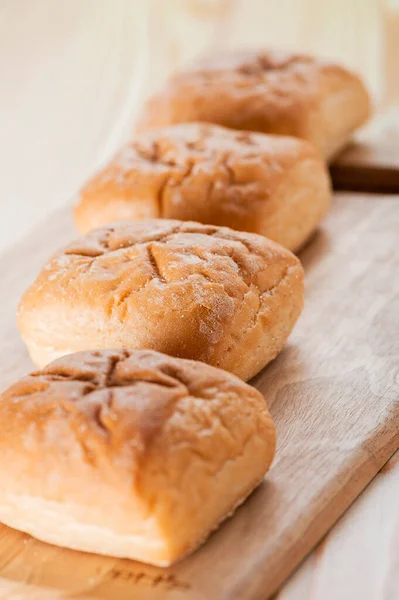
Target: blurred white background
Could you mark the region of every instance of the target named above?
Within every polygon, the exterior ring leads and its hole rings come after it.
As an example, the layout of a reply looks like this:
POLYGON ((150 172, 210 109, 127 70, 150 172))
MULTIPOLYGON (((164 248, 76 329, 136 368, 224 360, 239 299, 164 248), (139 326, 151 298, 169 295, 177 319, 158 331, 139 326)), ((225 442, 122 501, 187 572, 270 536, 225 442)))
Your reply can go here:
POLYGON ((362 73, 378 101, 383 104, 388 96, 399 101, 397 68, 399 49, 399 0, 67 0, 3 0, 0 4, 0 250, 16 240, 54 208, 71 199, 87 176, 102 162, 129 133, 141 98, 171 71, 201 52, 223 46, 270 45, 310 51, 342 61, 362 73))
POLYGON ((0 7, 0 165, 0 249, 15 241, 55 207, 70 199, 90 172, 109 155, 129 129, 143 80, 146 57, 146 2, 95 0, 2 0, 0 7))

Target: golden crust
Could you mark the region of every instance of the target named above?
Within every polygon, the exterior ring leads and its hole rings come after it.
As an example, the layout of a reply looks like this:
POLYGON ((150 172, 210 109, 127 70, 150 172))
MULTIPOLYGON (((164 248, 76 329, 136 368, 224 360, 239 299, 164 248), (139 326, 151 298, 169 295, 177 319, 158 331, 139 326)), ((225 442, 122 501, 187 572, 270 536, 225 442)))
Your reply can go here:
POLYGON ((315 229, 328 208, 331 194, 329 176, 323 159, 310 143, 290 137, 274 136, 235 131, 203 123, 190 123, 152 131, 140 135, 121 150, 109 164, 91 179, 81 192, 80 200, 75 209, 75 221, 78 228, 83 233, 116 221, 158 217, 170 219, 192 220, 209 224, 227 226, 234 229, 262 234, 292 250, 298 249, 315 229))
POLYGON ((75 242, 52 258, 23 297, 18 312, 19 328, 35 363, 41 366, 60 356, 81 350, 120 347, 153 349, 171 355, 203 361, 228 370, 245 379, 252 377, 280 351, 302 309, 303 301, 303 271, 299 260, 289 251, 261 236, 197 223, 154 219, 156 220, 119 223, 93 232, 75 242))
POLYGON ((190 68, 171 77, 164 89, 148 100, 138 121, 139 130, 192 121, 205 121, 233 128, 295 136, 311 141, 319 148, 326 158, 331 159, 348 141, 353 131, 365 122, 370 114, 370 98, 360 78, 343 67, 308 56, 274 51, 250 50, 245 52, 232 52, 210 57, 195 64, 190 68))
POLYGON ((261 394, 232 375, 204 364, 170 357, 150 351, 109 350, 79 353, 60 359, 47 367, 22 379, 3 394, 0 403, 0 421, 7 424, 0 440, 1 464, 0 517, 6 524, 26 531, 45 541, 82 550, 137 559, 162 565, 169 564, 197 546, 222 519, 251 492, 270 466, 275 451, 275 433, 273 424, 261 394))

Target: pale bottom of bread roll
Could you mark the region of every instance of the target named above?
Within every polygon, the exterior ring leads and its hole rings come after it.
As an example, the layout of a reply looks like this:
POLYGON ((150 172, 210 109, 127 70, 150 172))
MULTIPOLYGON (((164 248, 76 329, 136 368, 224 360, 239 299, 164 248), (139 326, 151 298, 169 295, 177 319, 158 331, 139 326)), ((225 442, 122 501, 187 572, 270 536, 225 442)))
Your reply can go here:
POLYGON ((328 163, 331 163, 336 157, 350 142, 355 131, 363 124, 364 124, 369 116, 370 110, 367 97, 361 87, 360 89, 358 83, 355 79, 352 83, 347 83, 347 85, 334 91, 325 97, 321 105, 318 117, 314 117, 313 127, 312 140, 321 151, 328 163))
MULTIPOLYGON (((42 345, 33 340, 32 343, 29 343, 29 353, 31 357, 33 362, 37 367, 42 368, 58 358, 72 354, 76 351, 73 347, 70 348, 66 346, 60 347, 42 345)), ((78 350, 82 350, 85 348, 81 348, 78 350)), ((96 345, 99 347, 99 344, 96 345)))
POLYGON ((265 236, 296 252, 304 245, 314 232, 328 210, 330 205, 331 195, 330 181, 320 169, 319 161, 308 159, 296 164, 287 174, 277 189, 270 208, 265 211, 265 216, 256 232, 265 236))
MULTIPOLYGON (((61 501, 57 502, 38 497, 0 491, 0 521, 9 527, 25 532, 42 541, 66 548, 115 557, 132 559, 162 567, 168 566, 190 553, 200 546, 207 536, 238 508, 261 481, 265 470, 265 461, 258 458, 264 454, 265 440, 255 434, 247 442, 242 454, 234 460, 228 461, 214 477, 213 486, 218 494, 209 493, 200 514, 187 515, 186 522, 179 527, 174 527, 173 522, 161 523, 151 517, 145 520, 139 514, 132 512, 124 512, 121 507, 117 527, 114 519, 112 528, 108 523, 110 514, 103 514, 102 521, 95 522, 93 518, 93 509, 91 505, 77 506, 61 501)), ((118 512, 116 498, 114 497, 109 499, 112 504, 112 513, 118 512)), ((93 505, 97 502, 93 496, 93 505)))

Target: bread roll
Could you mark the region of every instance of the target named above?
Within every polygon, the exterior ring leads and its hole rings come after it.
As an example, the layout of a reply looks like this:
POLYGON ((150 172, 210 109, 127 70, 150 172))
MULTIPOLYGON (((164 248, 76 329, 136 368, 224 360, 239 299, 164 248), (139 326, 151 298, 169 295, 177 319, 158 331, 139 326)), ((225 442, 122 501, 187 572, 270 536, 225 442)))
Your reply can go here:
POLYGON ((138 349, 148 348, 179 357, 200 360, 232 372, 244 379, 249 379, 278 354, 301 311, 303 300, 303 271, 299 260, 289 251, 261 236, 196 223, 166 220, 150 220, 115 224, 82 237, 52 258, 23 297, 18 313, 18 321, 21 332, 35 363, 42 366, 58 357, 81 350, 123 347, 138 349))
POLYGON ((10 526, 28 533, 44 541, 74 549, 139 560, 162 566, 168 565, 194 549, 242 502, 260 481, 271 464, 275 447, 274 427, 261 394, 232 375, 201 363, 173 358, 150 351, 109 350, 79 353, 58 360, 47 367, 22 379, 2 395, 0 401, 0 421, 5 424, 0 439, 0 520, 10 526))
POLYGON ((329 175, 322 157, 309 143, 291 137, 273 136, 235 131, 213 125, 190 123, 152 131, 138 136, 121 150, 110 164, 92 178, 82 191, 79 202, 75 209, 75 223, 82 233, 115 221, 157 217, 197 221, 262 234, 292 250, 297 250, 315 229, 328 208, 331 194, 329 175))
POLYGON ((138 131, 182 122, 199 121, 211 122, 233 128, 301 137, 314 143, 329 161, 347 143, 355 129, 364 123, 370 115, 370 99, 361 79, 344 67, 309 56, 272 51, 249 50, 242 52, 228 52, 199 61, 190 68, 171 77, 162 90, 148 100, 138 121, 138 131))

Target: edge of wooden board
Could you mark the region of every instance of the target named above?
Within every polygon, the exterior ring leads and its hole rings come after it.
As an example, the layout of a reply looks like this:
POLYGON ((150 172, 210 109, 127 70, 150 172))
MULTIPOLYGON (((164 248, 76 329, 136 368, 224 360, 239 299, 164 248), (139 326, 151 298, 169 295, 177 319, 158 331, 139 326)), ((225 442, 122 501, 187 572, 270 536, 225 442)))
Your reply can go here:
POLYGON ((334 188, 338 190, 350 190, 354 191, 391 194, 399 193, 399 108, 392 108, 386 112, 375 116, 355 137, 354 141, 339 155, 331 166, 330 171, 333 182, 334 188))

